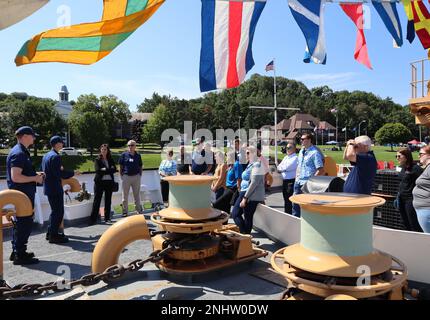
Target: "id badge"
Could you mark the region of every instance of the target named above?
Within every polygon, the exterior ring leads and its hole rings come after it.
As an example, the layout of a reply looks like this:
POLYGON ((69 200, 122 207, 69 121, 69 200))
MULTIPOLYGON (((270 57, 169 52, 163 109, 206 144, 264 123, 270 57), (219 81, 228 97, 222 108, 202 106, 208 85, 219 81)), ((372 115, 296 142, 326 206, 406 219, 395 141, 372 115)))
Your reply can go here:
POLYGON ((133 159, 129 159, 129 162, 134 162, 134 160, 133 159))

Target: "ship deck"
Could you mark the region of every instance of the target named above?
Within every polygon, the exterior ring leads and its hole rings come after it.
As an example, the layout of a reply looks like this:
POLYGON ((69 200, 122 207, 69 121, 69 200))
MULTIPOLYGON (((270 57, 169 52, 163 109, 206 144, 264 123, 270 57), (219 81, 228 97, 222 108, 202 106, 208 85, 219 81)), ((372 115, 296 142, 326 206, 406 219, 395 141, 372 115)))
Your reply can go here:
MULTIPOLYGON (((68 292, 39 296, 34 299, 122 300, 264 300, 278 300, 286 289, 287 285, 286 280, 272 270, 269 262, 271 253, 286 245, 270 240, 262 232, 253 230, 252 237, 260 243, 259 248, 269 251, 269 256, 203 275, 182 277, 169 275, 162 272, 152 263, 148 263, 139 271, 128 275, 110 284, 102 282, 89 287, 80 286, 68 292)), ((110 224, 100 224, 89 226, 80 224, 66 228, 66 233, 69 237, 69 243, 62 245, 49 244, 45 239, 46 228, 35 227, 29 241, 28 250, 34 252, 40 260, 39 264, 27 266, 15 266, 8 260, 11 252, 10 237, 10 229, 4 233, 4 279, 12 286, 24 283, 45 283, 56 281, 60 276, 67 278, 68 271, 71 279, 77 279, 91 272, 91 255, 100 236, 109 228, 110 224)), ((142 240, 134 243, 127 247, 121 255, 119 263, 125 265, 134 260, 146 258, 152 251, 151 242, 142 240)), ((266 204, 276 209, 283 211, 283 200, 281 192, 276 191, 268 195, 266 204)), ((120 220, 120 215, 114 215, 113 222, 120 220)), ((148 226, 152 226, 148 219, 148 226)))
MULTIPOLYGON (((259 259, 207 274, 194 276, 176 276, 168 275, 158 270, 154 264, 148 263, 140 270, 132 274, 128 274, 109 285, 103 282, 87 287, 79 286, 68 292, 40 296, 35 299, 68 299, 101 300, 109 299, 122 300, 162 300, 166 299, 191 300, 238 300, 277 300, 286 289, 286 283, 282 277, 270 270, 270 253, 284 246, 271 240, 258 231, 253 231, 252 235, 254 239, 260 242, 259 248, 269 251, 269 255, 259 259)), ((17 266, 8 260, 11 252, 10 237, 10 229, 4 233, 4 279, 11 286, 26 283, 45 283, 56 281, 60 276, 67 278, 68 273, 71 279, 77 279, 91 272, 91 255, 100 236, 109 228, 110 224, 98 224, 93 226, 81 225, 67 227, 65 231, 70 241, 62 245, 49 244, 45 239, 46 228, 35 227, 29 240, 28 251, 33 251, 40 260, 39 264, 26 266, 17 266)), ((119 263, 125 265, 134 260, 146 258, 152 251, 152 246, 150 241, 141 240, 129 245, 121 255, 119 263)), ((121 215, 114 215, 113 222, 120 220, 121 215)), ((149 219, 147 224, 151 227, 149 219)))

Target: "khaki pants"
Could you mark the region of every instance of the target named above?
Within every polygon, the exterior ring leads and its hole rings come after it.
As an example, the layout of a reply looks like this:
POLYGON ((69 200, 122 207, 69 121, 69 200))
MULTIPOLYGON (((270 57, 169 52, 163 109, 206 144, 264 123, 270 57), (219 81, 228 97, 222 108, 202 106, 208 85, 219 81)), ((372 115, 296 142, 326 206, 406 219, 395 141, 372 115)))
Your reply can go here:
POLYGON ((131 176, 123 174, 122 179, 122 183, 123 195, 122 199, 123 209, 123 213, 128 213, 128 201, 130 186, 131 186, 133 193, 137 213, 141 213, 143 212, 140 199, 140 197, 141 175, 137 175, 131 176))

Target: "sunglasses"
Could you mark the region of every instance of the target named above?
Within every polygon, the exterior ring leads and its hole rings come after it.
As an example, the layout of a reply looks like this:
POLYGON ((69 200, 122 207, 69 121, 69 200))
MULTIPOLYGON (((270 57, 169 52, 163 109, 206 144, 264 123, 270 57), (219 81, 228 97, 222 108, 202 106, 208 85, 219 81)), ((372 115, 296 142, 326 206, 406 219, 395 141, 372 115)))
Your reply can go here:
POLYGON ((308 140, 310 138, 301 138, 301 141, 308 140))
POLYGON ((394 157, 399 158, 403 157, 401 156, 403 155, 397 155, 394 157))

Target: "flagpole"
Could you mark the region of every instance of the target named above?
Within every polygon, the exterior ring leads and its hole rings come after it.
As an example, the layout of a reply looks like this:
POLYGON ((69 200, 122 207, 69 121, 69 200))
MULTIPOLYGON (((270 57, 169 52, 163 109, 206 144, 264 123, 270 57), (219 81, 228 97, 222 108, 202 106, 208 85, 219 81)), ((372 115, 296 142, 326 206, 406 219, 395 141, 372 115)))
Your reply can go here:
POLYGON ((275 130, 275 135, 274 133, 275 141, 275 166, 279 165, 278 164, 277 151, 277 95, 276 78, 276 74, 275 57, 273 60, 274 82, 274 112, 275 130))
POLYGON ((338 114, 336 110, 336 142, 339 143, 338 138, 338 114))

